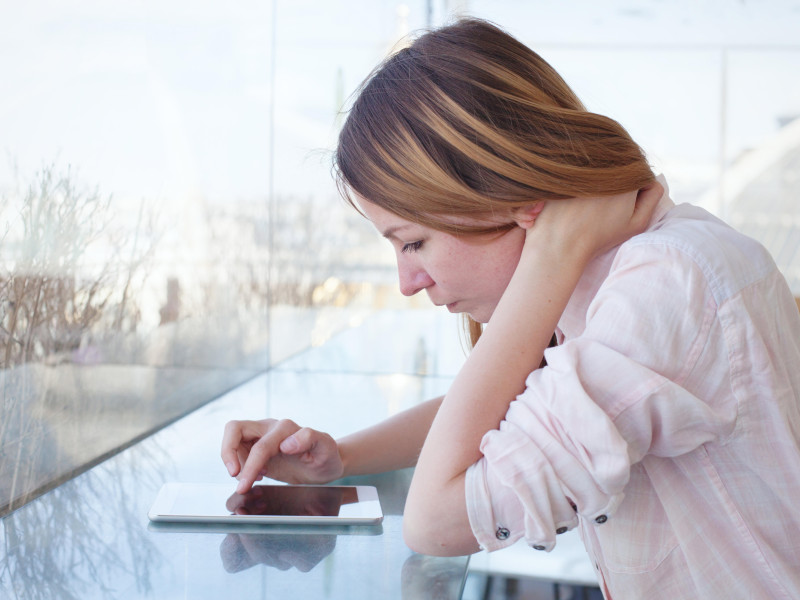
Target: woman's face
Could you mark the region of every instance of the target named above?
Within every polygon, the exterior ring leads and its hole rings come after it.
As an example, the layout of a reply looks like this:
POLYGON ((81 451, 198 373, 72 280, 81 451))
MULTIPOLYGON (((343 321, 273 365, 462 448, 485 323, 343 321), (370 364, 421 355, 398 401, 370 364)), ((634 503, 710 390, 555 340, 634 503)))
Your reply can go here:
POLYGON ((525 237, 525 230, 518 226, 504 234, 481 236, 457 236, 406 220, 362 198, 359 204, 364 213, 383 236, 390 241, 395 250, 398 268, 400 291, 408 297, 424 289, 433 303, 438 306, 446 306, 450 312, 468 314, 476 321, 484 323, 488 322, 518 263, 525 237))

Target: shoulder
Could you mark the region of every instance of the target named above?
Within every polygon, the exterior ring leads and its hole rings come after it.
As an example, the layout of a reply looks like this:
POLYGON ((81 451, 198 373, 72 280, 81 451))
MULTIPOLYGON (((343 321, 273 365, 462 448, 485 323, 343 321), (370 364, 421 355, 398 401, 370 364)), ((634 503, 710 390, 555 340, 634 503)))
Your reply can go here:
POLYGON ((764 247, 758 242, 737 231, 703 209, 689 204, 682 204, 674 207, 647 231, 629 240, 620 247, 614 260, 611 270, 646 262, 651 263, 657 268, 676 268, 694 272, 705 280, 718 306, 744 288, 775 273, 777 268, 772 258, 764 247))

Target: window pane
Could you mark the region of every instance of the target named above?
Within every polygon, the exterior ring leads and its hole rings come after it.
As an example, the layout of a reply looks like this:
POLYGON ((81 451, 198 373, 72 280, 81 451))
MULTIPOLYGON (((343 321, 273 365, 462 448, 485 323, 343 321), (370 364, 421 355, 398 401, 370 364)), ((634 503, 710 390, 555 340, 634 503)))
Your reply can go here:
MULTIPOLYGON (((243 381, 364 320, 378 310, 428 308, 425 296, 405 299, 397 291, 393 252, 363 219, 339 199, 330 176, 331 153, 350 96, 379 60, 409 31, 445 22, 463 10, 503 25, 554 64, 591 109, 618 119, 645 148, 656 169, 667 174, 676 200, 700 203, 766 244, 800 295, 797 183, 800 49, 796 40, 800 16, 792 2, 744 3, 572 2, 385 0, 182 2, 35 1, 15 4, 0 23, 0 70, 4 83, 0 114, 4 153, 0 165, 0 514, 243 381)), ((457 365, 438 366, 430 341, 412 337, 400 325, 392 349, 417 372, 453 371, 457 365)), ((363 351, 331 358, 339 369, 361 368, 363 351)), ((383 370, 388 364, 369 355, 368 362, 383 370)))
POLYGON ((0 167, 2 236, 0 252, 2 429, 0 437, 0 512, 12 507, 267 368, 269 112, 268 104, 273 26, 270 7, 258 2, 239 2, 235 5, 124 2, 109 4, 70 0, 57 3, 37 1, 16 5, 2 24, 0 66, 7 92, 0 104, 0 121, 6 153, 0 167))

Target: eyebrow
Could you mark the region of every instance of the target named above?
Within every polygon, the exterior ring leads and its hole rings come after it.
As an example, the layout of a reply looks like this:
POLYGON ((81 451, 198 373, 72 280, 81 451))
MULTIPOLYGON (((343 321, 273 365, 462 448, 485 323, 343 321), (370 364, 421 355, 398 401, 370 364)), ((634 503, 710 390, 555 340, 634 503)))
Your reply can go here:
POLYGON ((412 226, 409 224, 405 224, 393 227, 390 227, 386 230, 380 233, 385 239, 392 239, 392 238, 396 239, 396 232, 403 229, 412 226))

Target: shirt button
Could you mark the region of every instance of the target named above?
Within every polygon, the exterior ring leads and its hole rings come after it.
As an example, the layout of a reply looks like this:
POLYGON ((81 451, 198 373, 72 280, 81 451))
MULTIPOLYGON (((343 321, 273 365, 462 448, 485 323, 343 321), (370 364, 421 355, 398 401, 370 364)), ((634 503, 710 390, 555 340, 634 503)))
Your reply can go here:
POLYGON ((542 545, 534 545, 531 547, 535 550, 542 551, 546 549, 546 547, 542 545))
POLYGON ((606 522, 608 518, 606 515, 601 515, 595 518, 595 523, 600 524, 602 524, 606 522))
POLYGON ((561 534, 565 533, 569 530, 568 529, 567 527, 561 527, 556 530, 556 534, 560 535, 561 534))
POLYGON ((510 536, 510 532, 507 528, 501 527, 499 527, 496 531, 496 538, 499 540, 506 540, 510 536))

